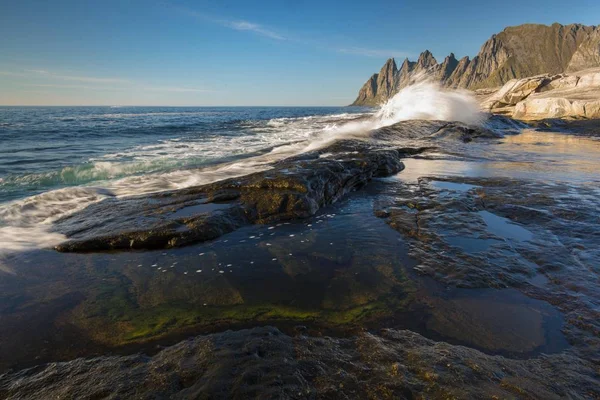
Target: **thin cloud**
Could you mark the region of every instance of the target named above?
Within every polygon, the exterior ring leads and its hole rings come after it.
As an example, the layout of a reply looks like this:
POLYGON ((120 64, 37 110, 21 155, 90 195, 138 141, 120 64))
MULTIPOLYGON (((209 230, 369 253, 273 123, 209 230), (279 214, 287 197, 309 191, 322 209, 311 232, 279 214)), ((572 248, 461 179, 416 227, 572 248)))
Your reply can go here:
POLYGON ((76 76, 56 75, 50 74, 52 77, 69 81, 87 82, 94 83, 130 83, 132 82, 126 79, 114 78, 102 78, 92 77, 76 76))
POLYGON ((332 46, 324 46, 319 42, 309 39, 296 36, 283 35, 275 30, 254 22, 243 20, 237 20, 213 16, 199 12, 184 7, 174 6, 170 6, 174 9, 181 13, 199 20, 222 26, 233 30, 249 32, 258 35, 281 41, 286 41, 296 43, 345 54, 367 57, 376 57, 380 58, 389 57, 405 58, 414 56, 411 53, 393 49, 384 49, 357 47, 353 46, 348 47, 332 46))
POLYGON ((246 21, 224 21, 223 24, 228 27, 240 31, 248 31, 267 37, 278 40, 287 40, 284 36, 271 30, 267 29, 262 26, 258 24, 246 21))
POLYGON ((220 25, 227 28, 239 31, 243 31, 277 40, 286 40, 287 38, 283 35, 260 24, 243 20, 236 20, 216 17, 195 11, 182 7, 175 6, 174 9, 184 14, 197 19, 220 25))
POLYGON ((94 86, 70 84, 24 84, 22 86, 42 88, 65 89, 78 89, 100 91, 147 91, 164 92, 187 93, 213 92, 212 90, 204 89, 180 87, 158 87, 138 85, 138 86, 117 87, 99 86, 94 86))
POLYGON ((369 57, 376 57, 380 58, 391 57, 397 57, 402 58, 414 56, 407 52, 395 50, 383 49, 374 49, 358 47, 347 47, 345 48, 338 48, 337 52, 345 54, 355 55, 369 57))
POLYGON ((48 75, 51 73, 45 70, 31 69, 25 69, 24 71, 26 72, 39 74, 48 75))
POLYGON ((61 80, 82 82, 97 83, 130 83, 130 81, 126 79, 118 78, 91 77, 87 76, 82 76, 64 75, 51 72, 44 70, 24 70, 27 72, 48 77, 50 77, 61 80))
POLYGON ((177 93, 196 92, 214 92, 213 90, 205 89, 192 88, 180 87, 143 87, 139 89, 153 91, 175 92, 177 93))
POLYGON ((40 69, 24 69, 18 72, 10 71, 0 71, 0 75, 24 77, 38 77, 49 78, 58 80, 82 82, 93 83, 116 83, 121 84, 132 83, 129 79, 115 78, 94 77, 86 76, 77 76, 60 74, 40 69))
POLYGON ((129 90, 129 89, 122 87, 93 86, 82 85, 66 84, 23 84, 23 86, 32 87, 43 88, 66 89, 78 89, 91 90, 112 91, 118 91, 129 90))
POLYGON ((0 75, 9 76, 15 76, 20 77, 27 76, 27 74, 23 73, 14 72, 6 71, 0 71, 0 75))

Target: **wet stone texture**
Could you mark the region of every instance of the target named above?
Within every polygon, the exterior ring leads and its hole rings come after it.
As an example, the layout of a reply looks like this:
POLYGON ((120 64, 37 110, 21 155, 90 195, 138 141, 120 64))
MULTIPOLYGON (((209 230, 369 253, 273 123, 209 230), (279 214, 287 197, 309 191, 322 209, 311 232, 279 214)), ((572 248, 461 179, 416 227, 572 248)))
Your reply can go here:
POLYGON ((544 300, 554 305, 564 313, 566 321, 563 331, 572 345, 594 363, 600 362, 600 279, 600 199, 595 186, 574 186, 558 183, 546 184, 537 182, 497 178, 424 178, 415 183, 397 182, 390 191, 395 195, 381 198, 376 206, 376 215, 386 220, 389 225, 409 238, 410 253, 420 264, 413 268, 420 274, 430 276, 448 285, 469 288, 501 288, 514 287, 531 297, 544 300))
POLYGON ((359 137, 336 141, 320 149, 275 163, 270 170, 198 187, 135 197, 109 199, 95 204, 56 223, 54 230, 67 236, 70 240, 57 246, 57 250, 65 252, 78 252, 120 249, 144 249, 173 248, 214 239, 245 225, 276 222, 312 216, 321 208, 334 203, 348 193, 363 186, 373 178, 393 175, 404 168, 400 158, 422 152, 442 140, 468 143, 474 140, 498 138, 503 135, 492 130, 443 121, 407 121, 367 133, 359 137))
POLYGON ((56 223, 56 230, 67 235, 71 240, 56 247, 60 251, 92 251, 116 249, 149 249, 178 247, 217 238, 242 226, 254 223, 267 223, 311 216, 320 208, 333 203, 346 194, 364 185, 374 177, 385 176, 398 172, 404 167, 399 156, 416 152, 420 149, 378 149, 357 141, 348 141, 335 144, 322 151, 313 152, 297 158, 277 163, 271 170, 195 188, 124 199, 111 199, 92 205, 85 210, 56 223), (340 155, 334 159, 320 158, 321 154, 332 151, 340 155))
POLYGON ((339 398, 343 399, 454 398, 499 398, 506 399, 529 398, 557 399, 564 398, 593 398, 598 395, 596 370, 590 365, 567 353, 526 360, 513 360, 498 356, 490 356, 469 348, 429 340, 411 331, 385 329, 377 333, 363 333, 349 339, 320 338, 301 335, 289 336, 272 327, 264 327, 196 337, 166 349, 154 356, 103 357, 89 360, 81 359, 66 363, 56 363, 11 374, 0 375, 0 397, 8 399, 70 398, 87 399, 111 398, 176 399, 201 398, 236 399, 255 398, 339 398))
MULTIPOLYGON (((593 184, 515 178, 530 166, 522 161, 550 147, 516 140, 505 154, 498 131, 438 121, 408 121, 352 137, 274 164, 270 170, 204 186, 137 197, 111 199, 93 205, 57 223, 55 229, 70 238, 55 251, 44 250, 13 261, 0 284, 0 369, 0 399, 64 398, 91 399, 283 398, 452 399, 600 399, 600 190, 593 184), (407 170, 394 175, 411 165, 441 168, 458 161, 456 176, 407 170), (465 159, 486 177, 468 175, 465 159)), ((497 117, 489 122, 514 135, 521 127, 497 117)), ((576 156, 574 162, 554 168, 567 169, 579 164, 576 156)), ((585 177, 596 175, 586 167, 585 177)))

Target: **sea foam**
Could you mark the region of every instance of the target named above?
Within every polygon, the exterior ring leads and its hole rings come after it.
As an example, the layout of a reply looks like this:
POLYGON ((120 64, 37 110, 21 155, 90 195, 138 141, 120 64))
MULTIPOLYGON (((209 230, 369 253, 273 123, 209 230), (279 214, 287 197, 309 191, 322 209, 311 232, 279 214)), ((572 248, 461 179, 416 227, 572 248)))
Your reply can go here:
POLYGON ((63 235, 51 231, 53 222, 108 197, 123 197, 201 185, 268 169, 273 162, 301 153, 320 148, 336 140, 347 138, 368 139, 368 132, 406 120, 417 119, 459 121, 468 124, 481 124, 485 119, 475 99, 467 92, 444 89, 434 83, 422 81, 405 88, 374 112, 359 114, 348 113, 322 116, 309 116, 294 118, 276 118, 261 124, 253 121, 245 136, 216 136, 206 139, 206 143, 196 141, 180 144, 175 139, 138 147, 118 155, 107 155, 105 160, 97 160, 83 167, 67 167, 60 172, 60 177, 40 176, 35 179, 54 180, 63 183, 71 182, 79 185, 46 192, 0 205, 0 266, 2 257, 17 252, 53 246, 66 239, 63 235), (232 154, 232 147, 248 154, 246 158, 201 168, 186 168, 186 163, 177 160, 199 157, 219 158, 224 150, 232 154), (129 163, 107 161, 119 158, 136 160, 129 163), (166 153, 172 155, 174 159, 164 158, 166 153), (157 172, 163 168, 175 170, 157 172))
POLYGON ((334 141, 347 138, 359 139, 367 136, 370 131, 395 124, 402 121, 415 120, 436 120, 461 122, 470 125, 482 125, 487 119, 486 114, 482 112, 477 101, 469 91, 442 88, 438 83, 428 81, 425 77, 420 77, 417 82, 400 90, 397 94, 380 107, 371 117, 358 121, 352 121, 326 127, 328 134, 320 137, 309 144, 305 150, 314 150, 329 144, 334 141))

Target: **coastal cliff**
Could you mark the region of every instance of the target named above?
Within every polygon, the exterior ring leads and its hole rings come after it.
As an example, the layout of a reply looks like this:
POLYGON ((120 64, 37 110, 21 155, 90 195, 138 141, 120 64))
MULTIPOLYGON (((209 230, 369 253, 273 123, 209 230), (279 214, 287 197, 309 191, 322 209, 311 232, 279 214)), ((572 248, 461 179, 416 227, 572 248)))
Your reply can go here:
POLYGON ((551 118, 577 118, 596 119, 600 118, 600 68, 593 68, 574 73, 553 75, 545 74, 527 78, 510 80, 503 87, 489 95, 479 99, 483 109, 495 114, 499 114, 522 120, 537 120, 551 118))
POLYGON ((459 60, 451 53, 440 64, 428 50, 424 51, 416 62, 405 59, 398 70, 394 59, 388 59, 380 72, 374 75, 364 84, 352 106, 374 106, 386 101, 403 88, 424 75, 440 83, 443 87, 472 89, 497 88, 514 79, 519 79, 544 74, 556 75, 566 72, 573 72, 600 66, 600 28, 578 24, 562 25, 556 23, 550 26, 534 24, 528 24, 507 28, 485 42, 477 56, 472 59, 465 57, 459 60))

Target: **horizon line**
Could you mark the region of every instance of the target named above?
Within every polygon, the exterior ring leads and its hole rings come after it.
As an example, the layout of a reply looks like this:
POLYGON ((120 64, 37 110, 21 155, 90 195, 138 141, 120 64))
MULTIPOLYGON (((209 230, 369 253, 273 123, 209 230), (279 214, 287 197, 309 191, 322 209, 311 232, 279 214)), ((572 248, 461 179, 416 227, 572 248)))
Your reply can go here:
POLYGON ((138 107, 247 107, 254 107, 258 108, 263 107, 277 107, 281 108, 306 107, 365 107, 372 108, 374 107, 362 106, 340 105, 67 105, 46 105, 42 104, 36 105, 6 105, 0 104, 0 107, 104 107, 115 108, 138 107))

